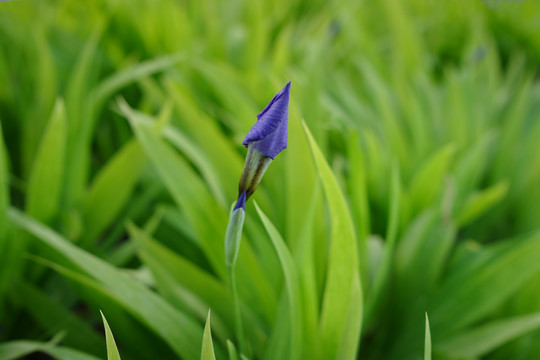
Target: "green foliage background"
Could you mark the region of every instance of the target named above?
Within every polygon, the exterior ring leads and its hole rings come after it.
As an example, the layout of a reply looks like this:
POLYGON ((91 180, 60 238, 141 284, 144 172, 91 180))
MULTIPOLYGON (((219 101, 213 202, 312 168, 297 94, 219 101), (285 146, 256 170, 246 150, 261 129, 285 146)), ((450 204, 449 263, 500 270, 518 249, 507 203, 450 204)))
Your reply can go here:
POLYGON ((103 359, 107 353, 100 309, 107 318, 108 353, 116 356, 114 339, 123 359, 192 359, 214 355, 219 359, 237 359, 233 312, 225 268, 223 242, 230 204, 234 201, 246 151, 240 144, 259 112, 287 81, 292 80, 288 149, 274 160, 249 206, 237 271, 242 313, 250 347, 249 359, 428 359, 432 348, 434 359, 540 359, 540 140, 540 90, 537 67, 540 62, 540 7, 534 0, 356 1, 344 0, 234 1, 126 0, 91 1, 13 0, 0 2, 0 359, 16 359, 40 351, 58 359, 103 359), (212 315, 203 339, 203 331, 210 307, 212 315))

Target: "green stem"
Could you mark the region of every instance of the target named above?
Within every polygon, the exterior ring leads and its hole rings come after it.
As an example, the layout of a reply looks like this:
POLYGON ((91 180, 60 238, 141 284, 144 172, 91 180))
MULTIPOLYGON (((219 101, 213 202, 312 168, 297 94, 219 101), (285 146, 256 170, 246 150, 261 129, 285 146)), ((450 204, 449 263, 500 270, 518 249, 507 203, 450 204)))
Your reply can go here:
POLYGON ((235 275, 234 271, 234 267, 228 267, 229 280, 231 291, 233 303, 235 318, 236 335, 239 343, 241 353, 247 356, 247 350, 244 332, 239 302, 235 275))

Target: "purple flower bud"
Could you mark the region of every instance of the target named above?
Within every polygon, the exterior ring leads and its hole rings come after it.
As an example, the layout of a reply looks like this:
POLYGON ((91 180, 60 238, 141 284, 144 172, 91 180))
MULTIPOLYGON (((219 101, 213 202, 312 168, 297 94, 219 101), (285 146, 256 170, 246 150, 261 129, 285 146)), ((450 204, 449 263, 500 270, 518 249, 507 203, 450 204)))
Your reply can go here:
POLYGON ((257 121, 248 133, 242 144, 247 147, 253 143, 253 148, 263 155, 272 159, 283 150, 287 147, 288 117, 288 111, 290 92, 290 86, 291 82, 288 82, 284 88, 277 94, 257 117, 257 121))
POLYGON ((256 189, 271 161, 283 150, 287 147, 288 119, 288 108, 291 82, 289 82, 270 102, 265 108, 257 117, 258 120, 250 130, 242 144, 248 148, 248 152, 245 163, 239 186, 239 196, 245 192, 246 200, 250 197, 256 189))
POLYGON ((283 150, 287 147, 288 115, 288 108, 291 82, 289 82, 270 102, 257 117, 257 121, 248 133, 242 144, 249 148, 239 186, 239 195, 235 206, 231 213, 225 236, 225 250, 226 264, 229 269, 233 269, 237 259, 245 216, 245 207, 247 199, 253 194, 272 160, 283 150))

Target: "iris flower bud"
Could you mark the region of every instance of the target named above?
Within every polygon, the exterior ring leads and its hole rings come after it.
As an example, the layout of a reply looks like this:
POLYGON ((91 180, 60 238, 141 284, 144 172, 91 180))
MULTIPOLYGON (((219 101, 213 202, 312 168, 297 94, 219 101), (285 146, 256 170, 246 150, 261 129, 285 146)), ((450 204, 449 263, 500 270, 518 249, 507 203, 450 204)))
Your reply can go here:
POLYGON ((270 102, 257 117, 257 121, 248 133, 242 144, 248 148, 248 152, 239 185, 239 196, 246 191, 246 200, 254 193, 271 161, 283 150, 287 147, 288 123, 288 109, 290 93, 290 81, 270 102))
POLYGON ((288 109, 290 90, 290 81, 270 102, 257 117, 257 121, 250 130, 242 144, 247 147, 248 151, 242 175, 240 180, 238 200, 230 215, 225 238, 225 250, 226 264, 229 269, 233 269, 237 259, 245 216, 245 205, 247 200, 255 191, 271 161, 283 150, 287 147, 288 109))

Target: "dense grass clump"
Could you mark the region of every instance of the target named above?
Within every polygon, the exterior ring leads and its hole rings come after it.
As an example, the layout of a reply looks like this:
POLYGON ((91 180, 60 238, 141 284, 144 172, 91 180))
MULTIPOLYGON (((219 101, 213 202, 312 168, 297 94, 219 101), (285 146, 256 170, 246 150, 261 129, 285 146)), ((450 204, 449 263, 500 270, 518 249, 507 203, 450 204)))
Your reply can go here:
POLYGON ((247 348, 244 355, 253 359, 540 359, 540 154, 539 5, 532 1, 306 1, 238 1, 119 0, 91 1, 0 1, 0 359, 17 359, 33 353, 64 359, 178 359, 240 359, 223 243, 231 204, 236 198, 246 150, 241 141, 271 97, 291 79, 288 149, 275 160, 247 206, 242 243, 235 270, 247 348))

